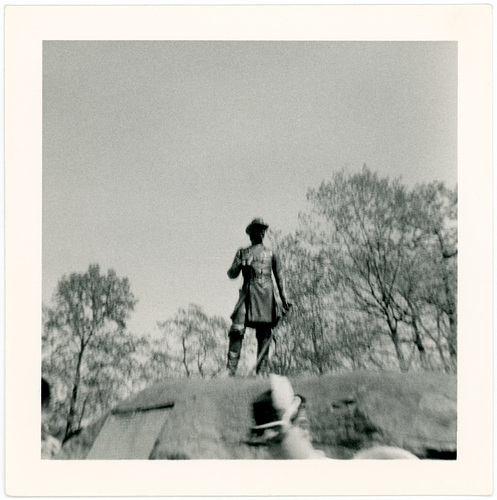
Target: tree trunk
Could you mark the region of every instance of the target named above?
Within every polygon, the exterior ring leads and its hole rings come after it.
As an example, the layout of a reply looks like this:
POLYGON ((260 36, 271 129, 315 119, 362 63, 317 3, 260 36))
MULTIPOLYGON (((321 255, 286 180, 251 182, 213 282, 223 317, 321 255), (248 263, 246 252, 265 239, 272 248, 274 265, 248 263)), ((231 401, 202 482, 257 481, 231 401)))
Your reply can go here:
POLYGON ((448 252, 445 246, 441 233, 437 231, 434 231, 438 238, 442 257, 441 263, 442 269, 442 277, 446 299, 447 308, 445 312, 448 316, 449 322, 449 334, 447 338, 449 353, 451 361, 455 366, 457 362, 457 303, 455 298, 451 291, 449 275, 447 268, 449 260, 457 255, 457 250, 452 252, 448 252))
POLYGON ((81 376, 81 369, 82 361, 85 347, 82 343, 78 356, 74 381, 72 391, 70 403, 69 414, 68 413, 66 428, 63 440, 63 443, 73 435, 76 430, 74 427, 74 423, 76 419, 76 407, 78 395, 81 376))
POLYGON ((408 367, 402 351, 402 348, 398 333, 397 322, 393 319, 389 317, 387 321, 390 331, 390 337, 394 345, 395 350, 399 366, 401 372, 408 372, 408 367))
POLYGON ((404 358, 404 356, 402 352, 401 345, 397 333, 391 333, 392 342, 393 342, 395 349, 399 366, 401 372, 407 372, 408 370, 407 364, 404 358))
POLYGON ((451 361, 456 362, 457 360, 457 310, 455 302, 450 291, 447 273, 444 271, 443 276, 444 284, 447 302, 447 312, 449 323, 449 334, 447 338, 449 352, 451 361))
POLYGON ((186 340, 183 336, 182 340, 183 352, 183 364, 185 368, 187 377, 191 376, 190 375, 190 372, 188 368, 187 361, 187 355, 186 340))
POLYGON ((422 339, 421 333, 419 330, 418 325, 415 318, 413 317, 412 325, 414 332, 414 343, 418 351, 421 367, 426 370, 426 351, 422 339))

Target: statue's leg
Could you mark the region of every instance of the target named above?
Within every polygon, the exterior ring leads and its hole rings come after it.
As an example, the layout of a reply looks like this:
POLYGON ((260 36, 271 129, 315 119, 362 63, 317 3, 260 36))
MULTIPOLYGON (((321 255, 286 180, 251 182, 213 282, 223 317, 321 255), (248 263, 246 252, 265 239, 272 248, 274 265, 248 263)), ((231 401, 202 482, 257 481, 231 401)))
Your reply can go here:
POLYGON ((227 366, 230 376, 234 376, 236 373, 240 357, 245 330, 246 316, 246 303, 241 303, 232 316, 232 322, 229 333, 229 338, 228 357, 227 366))
POLYGON ((257 352, 257 359, 261 358, 260 359, 258 364, 256 368, 256 373, 266 377, 269 373, 269 352, 271 337, 271 329, 270 325, 261 325, 256 328, 256 335, 258 347, 257 352), (262 357, 261 357, 261 353, 265 351, 262 357))
POLYGON ((228 357, 227 366, 230 376, 234 376, 236 374, 237 368, 239 362, 243 339, 244 334, 244 330, 237 330, 231 329, 229 333, 229 340, 228 357))

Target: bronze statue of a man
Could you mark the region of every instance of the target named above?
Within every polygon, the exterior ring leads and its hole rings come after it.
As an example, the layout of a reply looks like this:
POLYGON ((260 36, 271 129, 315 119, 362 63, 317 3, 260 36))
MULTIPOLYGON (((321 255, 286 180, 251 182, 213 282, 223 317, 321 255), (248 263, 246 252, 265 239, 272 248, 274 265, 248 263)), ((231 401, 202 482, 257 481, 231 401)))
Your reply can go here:
POLYGON ((270 342, 272 328, 277 324, 283 313, 272 279, 272 274, 274 276, 282 306, 285 312, 289 309, 290 305, 287 297, 279 259, 273 251, 263 245, 263 239, 268 226, 261 218, 256 218, 247 226, 246 231, 250 238, 251 246, 237 250, 232 266, 228 271, 228 276, 232 279, 237 278, 242 271, 243 283, 240 293, 239 299, 231 316, 232 322, 229 334, 228 365, 229 374, 233 377, 236 373, 246 326, 255 329, 258 346, 257 359, 261 358, 256 368, 256 374, 265 375, 269 373, 269 346, 265 344, 270 342))

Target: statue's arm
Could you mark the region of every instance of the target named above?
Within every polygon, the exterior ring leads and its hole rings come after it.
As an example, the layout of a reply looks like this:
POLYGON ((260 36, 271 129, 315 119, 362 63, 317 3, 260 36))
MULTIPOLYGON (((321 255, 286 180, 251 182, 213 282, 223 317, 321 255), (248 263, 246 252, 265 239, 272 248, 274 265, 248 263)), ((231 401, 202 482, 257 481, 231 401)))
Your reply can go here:
POLYGON ((284 309, 288 309, 290 306, 290 302, 287 295, 285 281, 279 257, 275 254, 273 254, 272 264, 272 268, 276 283, 278 288, 279 294, 283 304, 284 309))
POLYGON ((227 273, 229 277, 229 278, 234 279, 238 277, 242 268, 242 249, 238 250, 231 266, 227 273))

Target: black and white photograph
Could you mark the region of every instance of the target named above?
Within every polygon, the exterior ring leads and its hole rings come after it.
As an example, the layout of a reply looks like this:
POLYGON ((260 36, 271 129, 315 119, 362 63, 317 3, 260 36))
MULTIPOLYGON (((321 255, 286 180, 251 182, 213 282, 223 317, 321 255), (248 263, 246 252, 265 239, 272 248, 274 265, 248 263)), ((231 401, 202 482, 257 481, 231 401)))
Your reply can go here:
MULTIPOLYGON (((370 37, 276 36, 169 37, 166 29, 162 37, 42 36, 38 44, 39 168, 36 173, 38 237, 37 330, 31 350, 38 359, 28 383, 41 402, 37 447, 41 467, 97 467, 138 465, 149 471, 187 470, 191 467, 256 467, 250 476, 275 465, 283 478, 311 460, 317 470, 353 472, 351 466, 382 474, 432 467, 448 486, 451 466, 460 466, 477 452, 460 440, 468 428, 467 407, 481 402, 466 391, 468 372, 468 335, 481 353, 483 371, 492 331, 466 328, 471 322, 463 311, 471 284, 462 276, 459 247, 465 259, 479 260, 467 250, 460 200, 468 204, 466 139, 460 139, 467 80, 460 74, 465 45, 453 37, 370 37)), ((291 494, 291 490, 266 489, 256 489, 207 489, 218 494, 291 494)), ((385 489, 367 489, 367 483, 340 488, 339 494, 374 494, 385 489)), ((429 485, 413 486, 404 493, 432 494, 429 485)), ((492 392, 486 393, 482 408, 491 408, 492 392)), ((482 411, 482 431, 492 417, 482 411)), ((323 486, 316 491, 330 495, 335 490, 323 486)), ((490 383, 484 373, 474 379, 490 383)), ((487 491, 486 480, 475 491, 487 491)))
POLYGON ((43 453, 47 458, 146 459, 263 458, 268 453, 285 454, 283 415, 288 410, 289 425, 300 413, 288 376, 304 394, 312 445, 332 458, 346 458, 373 445, 400 445, 419 458, 456 458, 457 288, 457 44, 453 42, 176 42, 48 41, 43 44, 43 272, 44 316, 42 377, 51 387, 51 414, 44 427, 43 453), (254 421, 264 427, 247 441, 250 400, 265 389, 271 374, 279 374, 286 399, 279 408, 271 397, 254 421), (54 453, 53 438, 61 444, 60 453, 54 453), (308 378, 301 390, 298 380, 308 378))

